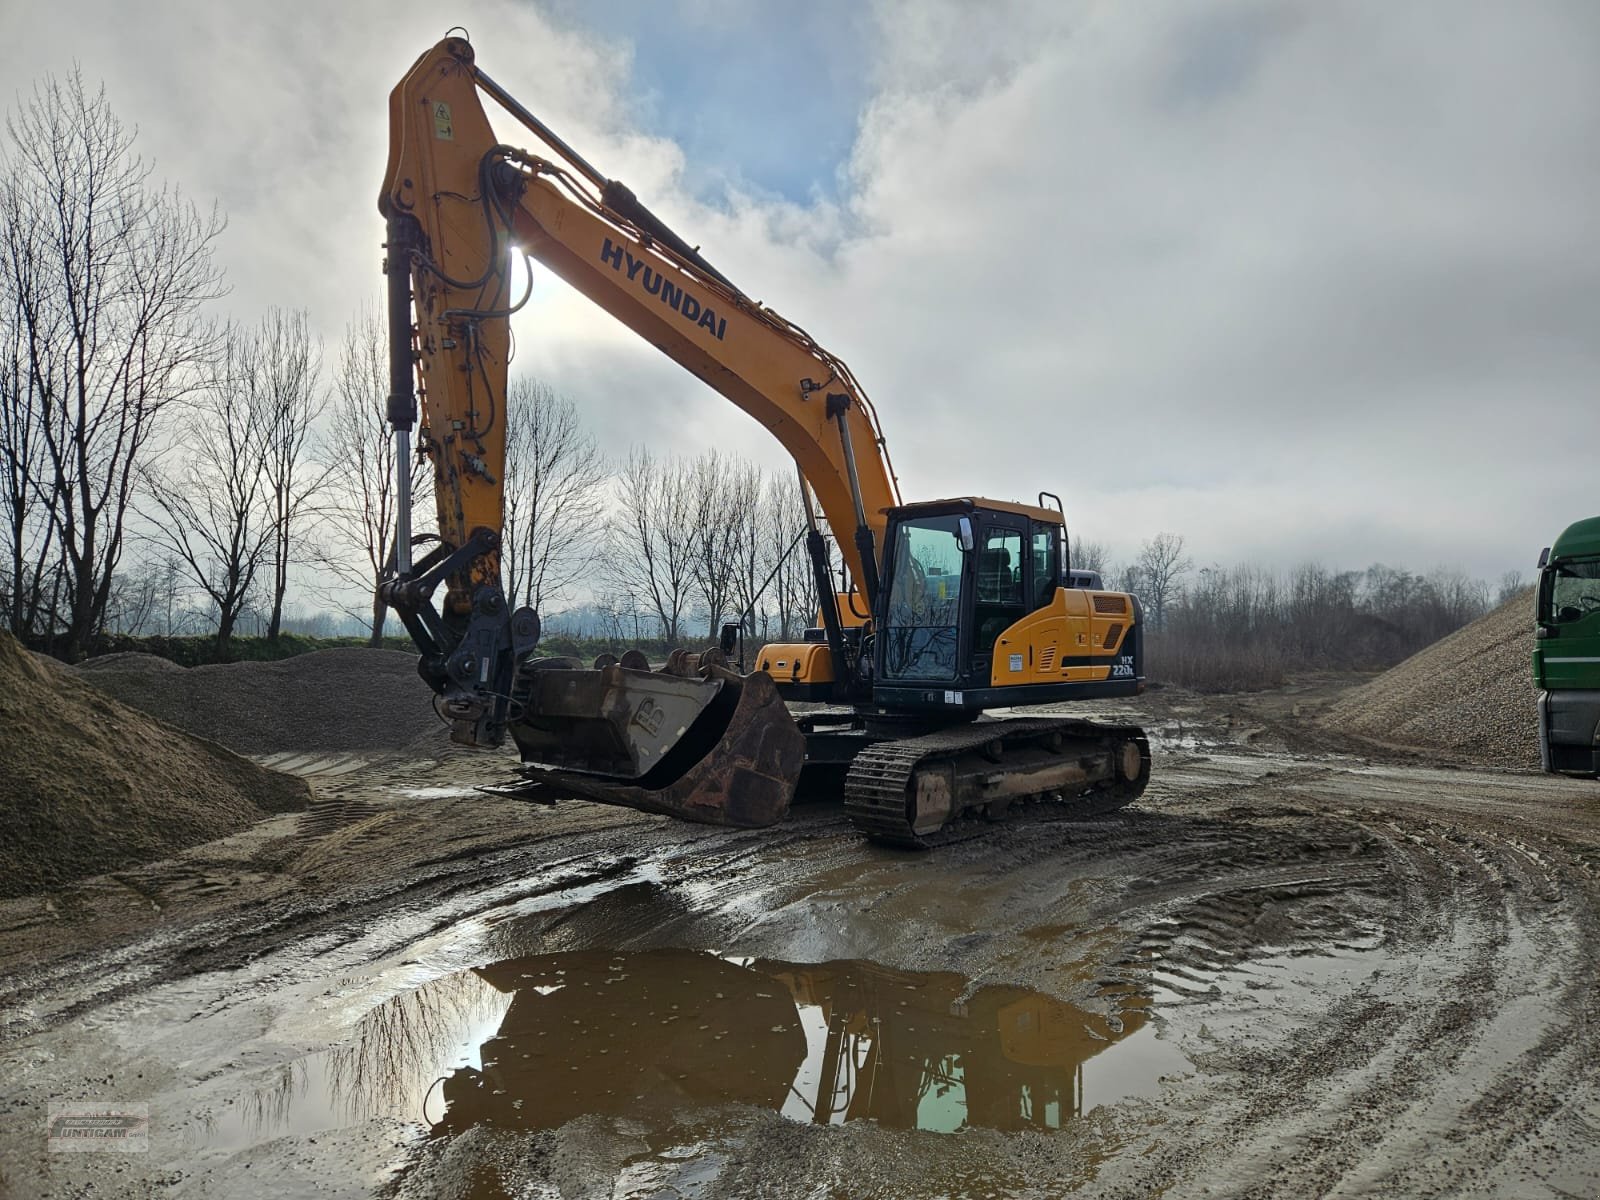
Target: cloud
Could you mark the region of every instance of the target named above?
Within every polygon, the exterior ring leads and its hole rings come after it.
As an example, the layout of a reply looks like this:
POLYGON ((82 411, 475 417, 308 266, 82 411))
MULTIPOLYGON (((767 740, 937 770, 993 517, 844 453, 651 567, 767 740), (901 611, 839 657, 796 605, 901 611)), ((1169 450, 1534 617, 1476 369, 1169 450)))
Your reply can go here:
POLYGON ((1597 176, 1590 145, 1599 82, 1591 11, 1575 7, 1250 5, 1057 7, 1055 23, 1025 23, 1015 41, 977 47, 991 73, 943 84, 939 6, 907 5, 905 59, 883 67, 888 85, 868 112, 852 166, 862 238, 845 248, 839 294, 876 300, 853 312, 848 356, 876 394, 895 449, 922 492, 964 475, 979 489, 1016 494, 1038 483, 1062 492, 1080 523, 1125 548, 1159 528, 1180 529, 1209 557, 1365 555, 1354 535, 1376 529, 1423 561, 1447 554, 1482 573, 1523 559, 1557 527, 1595 506, 1579 475, 1553 469, 1564 451, 1535 430, 1559 428, 1593 439, 1600 256, 1592 235, 1597 176))
MULTIPOLYGON (((446 33, 440 8, 410 0, 355 0, 335 5, 217 3, 189 0, 139 7, 70 0, 26 10, 27 32, 6 27, 0 63, 5 78, 19 81, 80 67, 89 79, 103 79, 118 115, 139 127, 139 148, 164 177, 198 198, 220 200, 231 226, 219 249, 234 289, 232 306, 247 311, 274 304, 309 308, 323 329, 336 332, 359 299, 381 294, 382 224, 375 207, 387 149, 387 95, 415 58, 446 33)), ((580 144, 627 160, 645 185, 662 185, 682 169, 677 148, 637 133, 617 103, 630 61, 616 45, 560 29, 526 4, 489 0, 455 7, 450 15, 477 28, 478 46, 499 81, 518 94, 538 94, 547 117, 580 144)))
POLYGON ((622 95, 634 122, 681 145, 686 153, 685 180, 696 194, 715 199, 729 189, 761 192, 803 201, 836 194, 836 170, 850 152, 861 104, 870 92, 870 70, 876 51, 876 34, 867 8, 854 0, 811 0, 806 4, 753 5, 736 0, 680 0, 676 3, 641 4, 634 0, 549 0, 550 12, 563 26, 627 46, 632 66, 622 95))
MULTIPOLYGON (((1042 487, 1063 494, 1074 526, 1126 554, 1160 529, 1184 533, 1200 560, 1455 562, 1485 576, 1526 563, 1562 524, 1593 511, 1600 278, 1597 238, 1600 9, 1577 1, 1309 5, 1261 0, 1192 4, 1019 3, 992 10, 933 0, 881 0, 871 10, 862 101, 844 171, 823 188, 774 194, 736 177, 709 192, 680 144, 629 104, 649 77, 659 109, 697 102, 617 20, 596 33, 570 5, 551 20, 532 4, 488 0, 451 10, 472 32, 482 66, 605 170, 624 180, 744 288, 800 323, 851 364, 877 402, 908 498, 972 492, 1029 498, 1042 487)), ((310 8, 193 2, 136 9, 78 1, 31 9, 0 38, 0 68, 13 81, 72 64, 100 78, 166 176, 230 211, 223 253, 242 317, 270 303, 308 307, 332 340, 358 302, 381 288, 375 193, 385 155, 384 100, 408 63, 443 34, 437 9, 405 0, 310 8)), ((548 277, 518 324, 519 364, 583 402, 609 446, 643 438, 666 450, 718 445, 787 465, 757 426, 548 277)), ((749 101, 713 126, 784 148, 786 97, 816 84, 800 70, 741 86, 749 101)), ((693 0, 694 20, 714 21, 720 5, 693 0)), ((832 161, 797 143, 795 161, 832 161)))

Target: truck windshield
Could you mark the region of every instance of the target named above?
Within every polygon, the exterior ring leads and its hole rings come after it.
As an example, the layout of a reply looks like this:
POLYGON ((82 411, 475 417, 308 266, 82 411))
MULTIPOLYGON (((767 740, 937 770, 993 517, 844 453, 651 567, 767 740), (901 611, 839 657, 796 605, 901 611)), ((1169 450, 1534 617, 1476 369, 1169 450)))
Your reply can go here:
POLYGON ((959 515, 947 515, 900 523, 895 534, 885 627, 880 635, 885 641, 884 673, 887 679, 950 680, 957 675, 959 648, 959 605, 966 556, 959 541, 959 515))
POLYGON ((1559 562, 1548 568, 1545 586, 1541 589, 1542 611, 1541 615, 1547 623, 1558 624, 1576 621, 1600 609, 1600 560, 1559 562))

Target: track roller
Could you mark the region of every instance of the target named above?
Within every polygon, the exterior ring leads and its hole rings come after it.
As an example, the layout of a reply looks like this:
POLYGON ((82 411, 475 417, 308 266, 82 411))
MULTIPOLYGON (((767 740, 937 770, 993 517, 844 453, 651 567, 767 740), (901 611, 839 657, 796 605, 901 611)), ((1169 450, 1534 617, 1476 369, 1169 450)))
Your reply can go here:
POLYGON ((1139 727, 1106 725, 1070 718, 1031 718, 979 722, 914 738, 880 743, 864 749, 853 761, 845 785, 846 813, 859 830, 875 841, 903 847, 923 849, 983 833, 982 820, 1002 820, 1016 804, 1044 799, 1074 814, 1093 815, 1124 807, 1143 792, 1151 772, 1148 741, 1139 727))

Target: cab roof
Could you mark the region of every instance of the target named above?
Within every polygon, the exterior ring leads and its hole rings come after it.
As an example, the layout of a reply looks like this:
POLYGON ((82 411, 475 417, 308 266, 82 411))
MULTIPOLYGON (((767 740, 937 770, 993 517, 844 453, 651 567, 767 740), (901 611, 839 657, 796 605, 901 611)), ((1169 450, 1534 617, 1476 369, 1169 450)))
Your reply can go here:
POLYGON ((972 510, 982 508, 1026 516, 1037 521, 1064 525, 1064 515, 1060 510, 1012 501, 1008 501, 968 496, 918 502, 899 506, 892 511, 899 513, 910 513, 972 510))
POLYGON ((1565 529, 1556 540, 1551 549, 1551 558, 1568 558, 1600 556, 1600 517, 1594 517, 1576 522, 1565 529))

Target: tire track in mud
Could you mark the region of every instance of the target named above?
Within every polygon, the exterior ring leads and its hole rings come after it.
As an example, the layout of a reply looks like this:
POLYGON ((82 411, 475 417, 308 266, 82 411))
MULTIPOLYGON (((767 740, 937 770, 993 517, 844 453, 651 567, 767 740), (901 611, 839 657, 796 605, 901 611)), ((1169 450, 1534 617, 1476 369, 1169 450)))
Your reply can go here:
POLYGON ((1129 888, 1148 924, 1127 955, 1128 967, 1148 966, 1161 988, 1189 998, 1208 1021, 1231 1015, 1235 1029, 1197 1057, 1209 1079, 1186 1090, 1197 1119, 1180 1146, 1164 1140, 1109 1164, 1101 1180, 1107 1194, 1234 1195, 1588 1195, 1600 1192, 1593 1135, 1600 1120, 1600 915, 1594 845, 1540 829, 1537 806, 1512 821, 1471 799, 1454 810, 1450 774, 1367 789, 1360 772, 1336 772, 1274 789, 1283 805, 1230 812, 1240 829, 1190 848, 1129 888), (1350 986, 1288 994, 1288 1012, 1253 1019, 1237 985, 1255 988, 1250 961, 1269 953, 1325 953, 1342 945, 1371 955, 1350 986), (1214 855, 1207 869, 1185 877, 1201 849, 1214 855))
POLYGON ((250 992, 265 991, 319 974, 324 969, 315 961, 344 947, 362 944, 364 957, 377 956, 476 915, 482 910, 603 881, 627 870, 634 860, 619 854, 585 853, 577 864, 559 861, 541 865, 537 873, 512 882, 495 876, 493 861, 469 875, 446 871, 359 898, 344 896, 318 900, 297 896, 198 923, 173 934, 161 933, 102 952, 58 960, 43 967, 15 973, 0 983, 0 1008, 6 1013, 0 1043, 43 1032, 165 981, 212 971, 234 970, 260 963, 247 982, 250 992), (394 931, 386 943, 381 932, 387 927, 394 931))
POLYGON ((200 852, 86 883, 62 896, 31 898, 32 908, 5 931, 16 939, 0 978, 0 1042, 39 1033, 166 980, 262 963, 252 988, 315 969, 313 959, 366 938, 379 953, 385 927, 393 930, 392 950, 439 924, 461 920, 477 911, 608 877, 639 848, 641 823, 633 813, 582 806, 540 811, 540 820, 528 821, 524 804, 469 798, 407 805, 396 801, 406 787, 431 782, 428 768, 390 760, 359 774, 315 781, 316 801, 285 826, 285 834, 243 858, 223 859, 200 852), (229 891, 203 885, 215 869, 249 877, 256 886, 229 891), (130 892, 150 914, 133 922, 120 919, 130 892), (107 925, 110 936, 93 939, 95 921, 107 925), (74 936, 89 943, 74 953, 74 936), (67 949, 51 945, 53 933, 67 949))
POLYGON ((1217 993, 1219 973, 1245 966, 1253 957, 1342 950, 1371 944, 1380 932, 1376 913, 1392 896, 1391 866, 1380 852, 1377 841, 1354 825, 1301 812, 1232 809, 1197 825, 1173 853, 1153 857, 1145 873, 1130 880, 1119 910, 1106 914, 1143 930, 1125 951, 1121 963, 1178 995, 1217 993))

